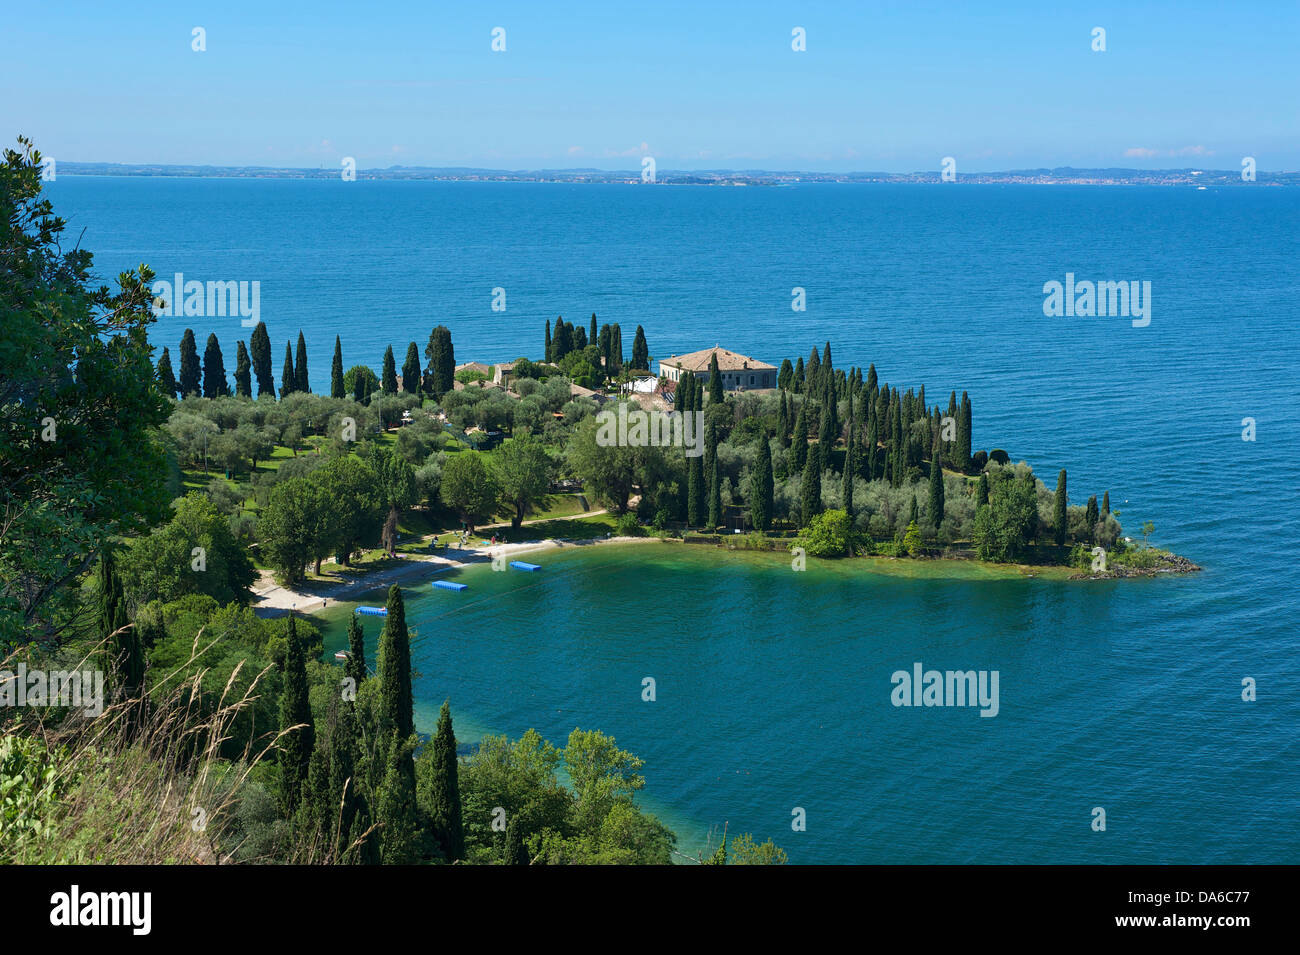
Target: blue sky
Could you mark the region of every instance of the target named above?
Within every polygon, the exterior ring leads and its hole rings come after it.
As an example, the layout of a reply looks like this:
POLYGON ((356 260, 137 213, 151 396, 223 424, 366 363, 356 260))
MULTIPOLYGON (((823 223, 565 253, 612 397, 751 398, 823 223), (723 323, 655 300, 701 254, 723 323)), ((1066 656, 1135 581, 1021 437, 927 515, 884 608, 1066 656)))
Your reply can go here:
POLYGON ((1236 169, 1248 154, 1265 170, 1300 169, 1300 4, 1287 0, 1264 3, 767 3, 421 3, 65 2, 7 5, 0 30, 0 129, 7 143, 22 132, 56 160, 331 167, 351 155, 361 168, 395 165, 461 165, 513 169, 590 167, 639 170, 641 155, 654 155, 659 169, 930 170, 952 155, 962 172, 1060 165, 1236 169), (806 29, 807 52, 791 50, 792 28, 806 29), (506 52, 491 51, 491 30, 506 29, 506 52), (1092 29, 1106 29, 1106 53, 1092 51, 1092 29), (192 28, 206 30, 206 52, 191 50, 192 28))

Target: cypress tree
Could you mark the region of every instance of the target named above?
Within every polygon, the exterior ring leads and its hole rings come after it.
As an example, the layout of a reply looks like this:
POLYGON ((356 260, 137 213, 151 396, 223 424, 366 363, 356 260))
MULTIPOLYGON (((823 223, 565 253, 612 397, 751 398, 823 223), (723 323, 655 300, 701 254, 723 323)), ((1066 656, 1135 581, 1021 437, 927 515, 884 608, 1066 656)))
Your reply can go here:
POLYGON ((300 329, 297 342, 294 369, 294 382, 295 390, 304 393, 310 393, 311 389, 309 383, 306 348, 304 335, 300 329))
POLYGON ((454 348, 450 331, 445 325, 439 325, 432 330, 428 344, 425 350, 425 356, 429 363, 428 370, 430 375, 432 396, 439 401, 445 393, 453 390, 455 370, 454 348))
POLYGON ((608 373, 612 370, 613 366, 612 351, 613 333, 609 324, 603 324, 600 329, 598 344, 603 368, 608 373))
POLYGON ((315 734, 308 694, 308 686, 305 662, 305 649, 297 633, 295 614, 291 610, 288 618, 287 647, 284 668, 284 682, 281 699, 280 726, 282 732, 279 759, 282 777, 282 797, 287 816, 292 816, 298 808, 315 743, 315 734), (301 729, 288 729, 305 723, 301 729))
POLYGON ((282 399, 296 390, 296 382, 293 365, 292 344, 286 341, 286 347, 282 370, 280 392, 280 398, 282 399))
POLYGON ((107 548, 101 552, 97 574, 99 633, 108 663, 107 670, 111 681, 112 699, 136 700, 142 693, 144 681, 145 655, 136 627, 129 624, 123 585, 116 572, 115 559, 111 550, 107 548))
POLYGON ((331 398, 340 399, 345 398, 344 376, 340 338, 336 334, 336 339, 331 368, 331 398))
POLYGON ((458 762, 456 752, 456 744, 448 702, 444 701, 441 707, 436 732, 432 741, 432 773, 429 812, 432 833, 447 859, 453 861, 464 857, 464 843, 458 777, 458 762))
POLYGON ((937 441, 934 446, 930 467, 929 497, 928 502, 927 515, 933 527, 937 530, 942 522, 945 506, 941 459, 941 452, 937 441))
POLYGON ((1109 516, 1110 512, 1109 493, 1104 491, 1101 512, 1101 519, 1104 519, 1109 516))
POLYGON ((717 354, 715 350, 710 358, 709 375, 709 396, 711 404, 723 401, 724 392, 722 379, 717 360, 717 354))
POLYGON ((416 343, 412 341, 408 346, 402 370, 402 390, 409 393, 418 394, 420 390, 421 370, 418 347, 416 343))
POLYGON ((586 347, 588 343, 586 330, 580 326, 573 326, 573 350, 579 352, 583 351, 586 347))
POLYGON ((1091 545, 1095 539, 1095 528, 1100 518, 1096 495, 1090 496, 1085 509, 1085 522, 1087 527, 1088 541, 1091 545))
POLYGON ((967 393, 963 390, 957 428, 956 454, 958 470, 964 473, 970 470, 972 438, 971 430, 972 418, 971 403, 967 393))
POLYGON ((908 520, 908 526, 918 523, 918 504, 914 493, 911 498, 908 520))
POLYGON ((249 348, 253 369, 253 373, 258 385, 257 393, 259 398, 268 393, 274 398, 276 393, 272 363, 271 344, 265 324, 259 321, 250 337, 249 348))
POLYGON ((395 358, 391 344, 386 349, 383 359, 381 379, 381 388, 383 393, 391 395, 397 393, 397 382, 395 362, 395 358))
POLYGON ((953 420, 953 438, 944 441, 944 452, 950 467, 956 470, 960 470, 956 457, 957 438, 956 431, 960 426, 958 408, 955 389, 950 395, 946 416, 953 420))
POLYGON ((209 337, 206 343, 203 365, 203 396, 207 398, 221 397, 229 394, 229 387, 224 366, 223 358, 217 337, 213 332, 209 337))
POLYGON ((892 486, 899 487, 903 485, 905 476, 906 440, 902 424, 901 403, 896 393, 892 396, 893 412, 892 416, 891 481, 892 486))
POLYGON ((551 324, 549 320, 546 320, 545 337, 545 344, 543 356, 543 360, 548 362, 552 360, 552 341, 551 324))
POLYGON ((187 328, 184 333, 180 345, 180 377, 178 382, 181 398, 201 394, 201 373, 194 334, 192 330, 187 328))
POLYGON ((987 473, 981 473, 977 486, 976 497, 976 505, 977 509, 988 505, 989 501, 989 483, 987 473))
POLYGON ((863 460, 862 469, 864 478, 869 482, 875 480, 877 476, 877 469, 876 465, 878 436, 877 429, 877 419, 873 408, 868 420, 866 443, 863 449, 863 460))
POLYGON ((706 449, 708 484, 708 525, 710 529, 715 529, 722 524, 722 519, 720 485, 720 472, 717 455, 717 439, 715 429, 711 420, 706 429, 706 449))
POLYGON ((814 346, 810 354, 808 362, 805 367, 805 390, 807 394, 816 397, 821 397, 821 378, 820 357, 818 351, 814 346))
POLYGON ((773 511, 774 483, 771 452, 768 437, 764 434, 760 435, 758 452, 755 468, 750 477, 751 485, 749 492, 751 521, 757 531, 766 533, 770 527, 773 511))
POLYGON ((417 820, 418 816, 415 773, 413 757, 414 737, 388 736, 386 766, 377 801, 376 820, 380 825, 380 858, 383 865, 409 865, 417 861, 419 836, 417 820))
POLYGON ((345 675, 353 680, 356 687, 359 687, 367 675, 364 646, 364 633, 355 612, 350 619, 348 628, 349 654, 345 667, 345 675))
POLYGON ((807 527, 812 518, 821 511, 821 471, 817 453, 809 453, 802 474, 800 488, 800 516, 801 526, 807 527))
POLYGON ((782 447, 788 447, 792 425, 789 404, 786 391, 782 390, 780 394, 779 412, 778 419, 777 440, 782 447))
POLYGON ((688 497, 687 520, 689 525, 693 527, 701 527, 706 516, 706 498, 705 477, 701 457, 697 456, 688 459, 688 497))
POLYGON ((847 444, 842 475, 842 497, 843 507, 851 522, 854 516, 853 497, 853 481, 856 471, 855 434, 856 430, 856 421, 853 414, 853 403, 850 397, 850 415, 847 444))
POLYGON ((342 702, 336 697, 332 697, 330 707, 331 729, 329 739, 329 781, 330 805, 329 832, 336 832, 336 861, 348 861, 347 851, 349 840, 361 803, 356 774, 357 730, 352 704, 342 702))
POLYGON ((598 332, 596 315, 593 311, 590 320, 589 332, 587 336, 589 343, 595 345, 598 341, 598 332))
POLYGON ((505 836, 505 845, 503 855, 503 863, 507 865, 529 865, 530 861, 527 850, 523 843, 516 817, 512 815, 508 821, 505 836))
POLYGON ((783 359, 778 372, 777 383, 778 389, 784 392, 791 389, 794 370, 788 358, 783 359))
POLYGON ((252 397, 251 384, 251 364, 250 357, 244 342, 241 340, 237 342, 237 354, 236 367, 234 375, 235 383, 235 394, 241 397, 252 397))
POLYGON ((807 434, 807 425, 805 411, 807 400, 801 403, 795 419, 791 441, 792 459, 793 469, 801 471, 804 467, 808 457, 807 434))
MULTIPOLYGON (((634 369, 650 369, 650 358, 648 352, 648 345, 643 327, 638 324, 634 340, 631 362, 634 369)), ((593 317, 593 331, 594 329, 594 315, 593 317)))
POLYGON ((828 457, 833 449, 838 437, 838 430, 835 411, 835 404, 833 398, 827 398, 823 404, 821 413, 818 440, 822 448, 823 460, 828 462, 828 457))
POLYGON ((409 636, 405 619, 404 602, 400 588, 395 584, 390 586, 387 597, 387 616, 379 640, 377 678, 380 684, 379 727, 381 736, 395 736, 400 740, 406 740, 414 731, 409 636))
POLYGON ((624 362, 621 335, 621 325, 617 323, 612 324, 611 343, 611 354, 614 364, 614 374, 618 375, 622 371, 624 362))
POLYGON ((801 393, 805 392, 806 376, 804 362, 802 356, 799 356, 795 365, 791 382, 794 393, 801 393))
POLYGON ((1063 546, 1065 542, 1067 529, 1067 475, 1065 469, 1061 469, 1058 476, 1058 482, 1055 490, 1054 501, 1053 526, 1055 543, 1059 546, 1063 546))
POLYGON ((160 390, 170 398, 175 398, 178 390, 178 385, 174 374, 168 349, 164 347, 157 365, 157 374, 160 390))

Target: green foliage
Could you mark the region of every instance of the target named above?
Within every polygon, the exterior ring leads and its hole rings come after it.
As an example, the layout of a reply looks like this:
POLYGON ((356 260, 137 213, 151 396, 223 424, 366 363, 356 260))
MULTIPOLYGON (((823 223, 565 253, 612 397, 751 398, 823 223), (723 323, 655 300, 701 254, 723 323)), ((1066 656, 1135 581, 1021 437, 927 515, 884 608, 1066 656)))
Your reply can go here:
POLYGON ((459 767, 456 750, 456 742, 448 702, 443 701, 434 738, 421 754, 420 766, 417 770, 421 806, 429 818, 431 835, 445 857, 453 861, 465 857, 465 846, 461 814, 462 810, 458 777, 459 767))
POLYGON ((979 509, 975 518, 974 539, 977 555, 981 560, 1002 562, 1015 561, 1022 557, 1035 529, 1037 520, 1037 497, 1033 474, 1026 468, 1020 475, 1010 468, 992 468, 989 472, 989 504, 979 509))
POLYGON ((843 509, 833 509, 815 515, 796 540, 795 546, 803 547, 808 555, 823 558, 835 558, 848 556, 853 552, 854 534, 851 519, 843 509))
POLYGON ((461 519, 471 527, 492 517, 499 505, 502 492, 496 476, 480 453, 473 451, 463 451, 449 457, 442 470, 439 493, 443 502, 458 513, 461 519))
POLYGON ((756 844, 750 833, 732 837, 728 849, 729 854, 728 863, 732 865, 783 865, 788 863, 788 856, 783 850, 776 846, 770 838, 762 844, 756 844))
POLYGON ((256 573, 246 550, 234 536, 227 520, 205 494, 195 491, 176 501, 173 519, 144 537, 131 541, 121 558, 121 572, 125 589, 138 602, 159 600, 165 603, 190 594, 208 594, 220 603, 249 601, 256 573))
POLYGON ((531 435, 522 435, 506 441, 495 457, 496 474, 501 491, 502 502, 510 508, 512 526, 518 529, 526 515, 533 507, 545 501, 549 489, 554 466, 543 444, 531 435))
POLYGON ((288 618, 286 652, 280 714, 280 721, 279 760, 282 776, 282 800, 287 815, 292 815, 300 801, 315 743, 315 732, 308 696, 305 648, 297 633, 296 616, 291 612, 288 618))
POLYGON ((0 853, 0 861, 7 861, 6 856, 17 854, 24 843, 43 840, 48 832, 48 818, 59 809, 61 800, 74 782, 61 768, 64 754, 60 749, 51 750, 40 740, 12 734, 0 735, 0 844, 5 847, 0 853))
POLYGON ((18 150, 5 150, 0 169, 0 305, 4 329, 0 343, 0 514, 0 640, 15 641, 56 633, 66 617, 74 591, 69 585, 92 565, 101 546, 111 538, 140 532, 165 515, 165 454, 153 435, 171 409, 158 384, 145 329, 153 322, 152 271, 146 266, 117 276, 118 292, 90 285, 92 254, 76 246, 65 252, 62 236, 66 224, 41 195, 41 155, 20 137, 18 150))

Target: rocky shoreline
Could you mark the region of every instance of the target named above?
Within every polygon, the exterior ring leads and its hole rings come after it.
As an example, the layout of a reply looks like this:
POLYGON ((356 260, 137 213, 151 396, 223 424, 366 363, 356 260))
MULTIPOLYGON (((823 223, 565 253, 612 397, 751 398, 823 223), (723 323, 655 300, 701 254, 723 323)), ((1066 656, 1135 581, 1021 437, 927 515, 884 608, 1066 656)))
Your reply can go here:
POLYGON ((1125 566, 1113 566, 1102 572, 1080 573, 1070 575, 1069 580, 1092 580, 1151 577, 1167 574, 1182 574, 1202 571, 1203 568, 1184 557, 1170 554, 1158 556, 1156 566, 1142 568, 1125 566))

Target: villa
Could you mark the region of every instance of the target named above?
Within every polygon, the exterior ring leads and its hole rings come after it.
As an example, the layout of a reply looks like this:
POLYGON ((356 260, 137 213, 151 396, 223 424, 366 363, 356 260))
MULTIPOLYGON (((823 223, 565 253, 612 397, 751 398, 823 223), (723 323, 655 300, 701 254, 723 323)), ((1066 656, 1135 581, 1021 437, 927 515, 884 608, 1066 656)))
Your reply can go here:
POLYGON ((677 382, 683 373, 689 371, 700 377, 707 378, 710 372, 711 360, 716 356, 724 390, 737 391, 775 388, 777 383, 777 367, 748 356, 730 351, 716 345, 712 348, 660 360, 660 374, 673 382, 677 382))

